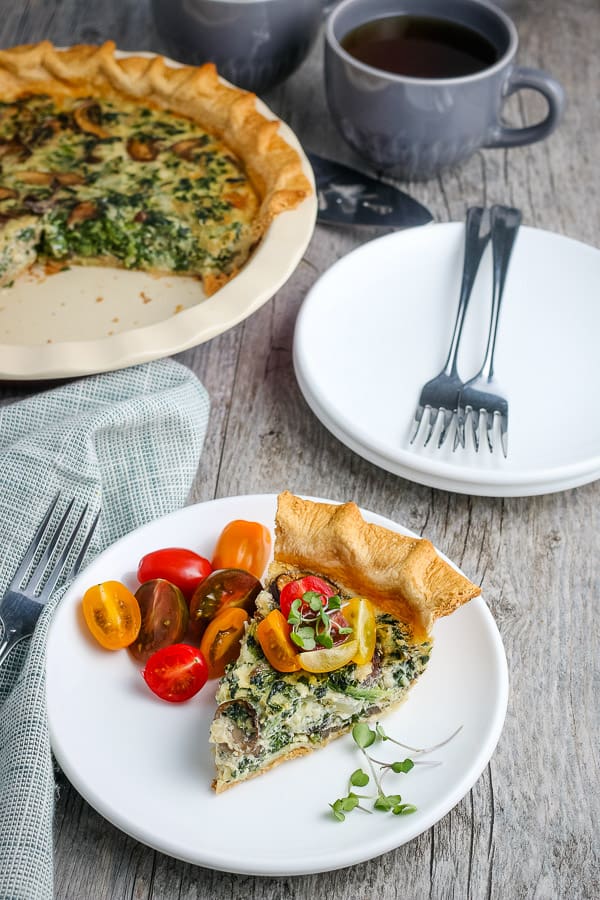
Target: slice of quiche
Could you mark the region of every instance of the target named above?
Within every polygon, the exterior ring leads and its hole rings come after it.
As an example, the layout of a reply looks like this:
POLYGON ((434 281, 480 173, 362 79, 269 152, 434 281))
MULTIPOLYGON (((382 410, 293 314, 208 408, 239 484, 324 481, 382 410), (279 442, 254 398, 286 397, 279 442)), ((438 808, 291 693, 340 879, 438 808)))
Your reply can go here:
MULTIPOLYGON (((350 730, 357 721, 375 719, 400 704, 427 665, 432 647, 430 632, 433 622, 480 593, 479 588, 441 559, 429 541, 407 537, 364 520, 355 504, 333 505, 308 501, 286 492, 279 496, 275 527, 274 559, 268 570, 268 588, 257 597, 257 614, 246 631, 238 660, 229 667, 219 685, 216 697, 218 705, 209 737, 214 747, 217 775, 212 786, 218 793, 275 765, 318 748, 350 730), (261 622, 282 604, 285 586, 307 576, 318 576, 332 586, 344 613, 345 603, 356 597, 367 598, 375 611, 375 648, 369 661, 351 662, 327 672, 310 672, 298 665, 295 671, 279 671, 268 662, 259 640, 261 622)), ((295 608, 311 599, 307 593, 295 608)), ((345 640, 351 641, 356 637, 350 632, 345 640)))

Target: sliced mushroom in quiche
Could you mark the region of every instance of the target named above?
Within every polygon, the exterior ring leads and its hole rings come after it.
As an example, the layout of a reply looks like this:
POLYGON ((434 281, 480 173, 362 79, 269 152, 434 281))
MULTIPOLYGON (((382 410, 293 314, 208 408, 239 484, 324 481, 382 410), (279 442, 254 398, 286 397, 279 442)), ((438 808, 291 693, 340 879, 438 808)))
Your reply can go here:
POLYGON ((298 153, 278 135, 278 122, 268 120, 256 110, 255 97, 221 82, 213 66, 174 68, 161 58, 117 57, 112 42, 98 48, 82 46, 60 51, 47 42, 0 52, 0 285, 7 285, 36 259, 58 268, 71 264, 110 265, 153 272, 200 276, 207 294, 213 293, 242 267, 274 215, 298 205, 311 190, 298 153))
MULTIPOLYGON (((480 593, 480 589, 442 559, 428 541, 405 536, 365 521, 354 503, 335 505, 308 501, 285 492, 278 499, 274 559, 268 571, 269 588, 257 597, 257 612, 243 639, 239 659, 228 668, 219 685, 216 697, 218 705, 209 737, 214 748, 217 773, 213 786, 217 792, 257 775, 286 760, 311 752, 350 730, 357 721, 379 717, 401 704, 427 665, 432 647, 430 632, 433 622, 480 593), (305 662, 301 648, 297 664, 274 667, 270 647, 261 643, 261 631, 269 616, 281 617, 281 609, 289 610, 285 597, 286 585, 313 584, 315 575, 331 587, 325 593, 339 598, 341 614, 359 598, 366 598, 375 611, 375 638, 367 661, 354 649, 352 661, 329 671, 317 671, 305 662)), ((320 605, 308 591, 296 602, 295 611, 311 600, 319 616, 320 605)), ((357 643, 357 635, 347 634, 349 645, 357 643)))

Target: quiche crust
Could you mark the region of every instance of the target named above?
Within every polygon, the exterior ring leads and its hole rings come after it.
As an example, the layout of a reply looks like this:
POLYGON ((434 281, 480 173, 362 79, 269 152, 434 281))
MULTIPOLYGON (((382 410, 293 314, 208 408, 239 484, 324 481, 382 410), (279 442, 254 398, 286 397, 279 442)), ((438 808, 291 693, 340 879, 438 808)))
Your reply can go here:
MULTIPOLYGON (((25 95, 45 94, 52 98, 124 98, 184 116, 200 125, 220 140, 241 160, 250 179, 259 196, 260 204, 252 223, 252 245, 259 240, 275 216, 300 204, 313 190, 303 171, 300 155, 279 135, 279 121, 266 118, 256 107, 256 96, 221 81, 211 62, 199 67, 170 65, 164 57, 117 56, 115 43, 110 40, 101 46, 79 45, 59 50, 46 40, 37 44, 23 45, 0 51, 0 100, 11 102, 25 95)), ((237 273, 235 269, 232 273, 215 273, 204 278, 205 293, 211 294, 237 273)))
POLYGON ((410 626, 415 640, 419 641, 428 635, 435 620, 451 613, 461 605, 481 593, 481 589, 443 560, 428 540, 409 537, 365 521, 355 503, 336 505, 305 500, 286 491, 279 495, 275 526, 274 560, 269 570, 270 580, 285 572, 310 572, 327 577, 350 595, 366 596, 379 610, 388 613, 410 626))

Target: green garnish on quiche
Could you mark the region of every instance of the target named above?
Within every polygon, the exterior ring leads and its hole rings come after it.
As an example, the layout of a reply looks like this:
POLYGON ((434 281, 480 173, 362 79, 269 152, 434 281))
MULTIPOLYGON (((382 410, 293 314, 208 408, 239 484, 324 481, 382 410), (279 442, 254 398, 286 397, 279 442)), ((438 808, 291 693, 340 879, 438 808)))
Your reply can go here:
POLYGON ((116 266, 153 272, 191 275, 201 277, 206 295, 214 292, 241 268, 274 215, 299 203, 311 191, 298 155, 277 133, 278 123, 266 119, 256 109, 254 96, 220 82, 213 65, 174 68, 159 57, 117 57, 112 42, 99 47, 78 46, 62 51, 45 42, 0 52, 0 285, 6 285, 38 259, 53 270, 72 264, 116 266))
MULTIPOLYGON (((268 570, 268 588, 257 597, 257 612, 242 641, 240 657, 228 667, 215 695, 218 705, 209 736, 214 749, 217 774, 212 786, 219 793, 284 761, 309 752, 350 731, 357 722, 377 719, 402 703, 426 666, 432 650, 431 628, 434 621, 480 593, 480 589, 442 559, 429 541, 408 537, 365 521, 354 503, 338 505, 311 502, 285 492, 279 496, 275 528, 274 559, 268 570), (373 656, 361 665, 353 661, 332 671, 315 673, 305 670, 279 671, 268 662, 260 644, 260 625, 279 605, 281 585, 313 576, 327 580, 335 589, 343 613, 345 603, 356 597, 368 598, 376 612, 376 636, 373 656)), ((348 634, 348 641, 356 640, 356 635, 348 634)))

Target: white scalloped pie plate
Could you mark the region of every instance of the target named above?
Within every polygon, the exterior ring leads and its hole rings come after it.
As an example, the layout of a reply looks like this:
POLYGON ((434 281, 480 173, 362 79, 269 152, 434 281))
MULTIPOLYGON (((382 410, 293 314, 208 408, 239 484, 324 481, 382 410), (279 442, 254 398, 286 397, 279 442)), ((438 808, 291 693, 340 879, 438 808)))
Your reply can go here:
MULTIPOLYGON (((34 273, 19 278, 13 287, 0 289, 0 380, 33 380, 69 377, 117 369, 175 353, 204 342, 234 326, 254 312, 274 295, 296 268, 312 236, 317 210, 316 197, 314 193, 297 208, 276 217, 248 262, 236 277, 213 296, 206 299, 199 280, 183 276, 157 277, 145 273, 109 268, 75 266, 51 276, 34 273)), ((305 173, 314 186, 312 170, 296 137, 289 127, 281 123, 280 134, 301 156, 305 173)), ((268 118, 277 118, 258 98, 256 107, 268 118)), ((138 53, 150 57, 154 54, 138 53)))

